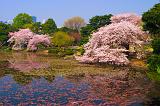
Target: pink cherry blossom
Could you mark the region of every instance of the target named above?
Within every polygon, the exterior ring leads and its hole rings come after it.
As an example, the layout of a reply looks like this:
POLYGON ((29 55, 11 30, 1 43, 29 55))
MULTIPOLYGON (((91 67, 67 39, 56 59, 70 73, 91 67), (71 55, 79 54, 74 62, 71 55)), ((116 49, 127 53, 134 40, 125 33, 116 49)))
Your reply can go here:
POLYGON ((37 46, 39 43, 43 43, 45 45, 49 45, 50 43, 50 38, 46 35, 38 35, 32 32, 28 29, 21 29, 17 32, 13 32, 9 33, 10 40, 9 38, 8 43, 9 41, 12 45, 13 43, 12 49, 15 50, 22 50, 26 48, 27 46, 28 48, 28 50, 32 50, 34 51, 38 49, 37 46))
POLYGON ((140 27, 136 26, 135 25, 131 23, 126 21, 123 21, 119 23, 113 23, 107 26, 103 27, 102 27, 96 32, 92 34, 92 36, 87 44, 84 45, 85 52, 83 56, 81 57, 77 57, 76 55, 76 59, 81 62, 88 63, 98 63, 98 62, 102 63, 106 63, 120 65, 125 65, 129 63, 129 59, 128 61, 127 56, 124 52, 129 51, 122 45, 127 44, 127 45, 132 44, 139 44, 143 39, 144 34, 145 36, 145 32, 142 31, 140 27))
POLYGON ((122 13, 124 14, 119 14, 111 17, 111 22, 114 23, 118 23, 123 21, 127 21, 130 22, 135 25, 140 25, 142 21, 141 22, 141 17, 133 13, 122 13))
POLYGON ((27 48, 28 51, 34 51, 38 49, 37 46, 39 44, 41 44, 45 46, 49 46, 51 42, 50 43, 50 38, 46 35, 37 35, 33 36, 33 37, 29 42, 27 48))

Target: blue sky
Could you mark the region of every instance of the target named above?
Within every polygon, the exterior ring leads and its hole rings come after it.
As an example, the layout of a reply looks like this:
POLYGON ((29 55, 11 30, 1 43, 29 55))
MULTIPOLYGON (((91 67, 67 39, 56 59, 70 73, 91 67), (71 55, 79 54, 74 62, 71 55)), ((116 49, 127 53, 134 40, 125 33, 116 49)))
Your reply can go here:
POLYGON ((113 14, 129 12, 133 12, 138 14, 140 15, 144 12, 146 11, 154 5, 154 4, 159 3, 159 0, 0 0, 1 7, 0 8, 0 20, 4 20, 3 21, 12 19, 19 13, 24 13, 24 12, 37 17, 38 21, 42 21, 44 19, 53 18, 56 22, 58 26, 62 26, 65 19, 67 19, 74 16, 79 16, 83 17, 86 21, 87 22, 89 18, 96 15, 113 14))

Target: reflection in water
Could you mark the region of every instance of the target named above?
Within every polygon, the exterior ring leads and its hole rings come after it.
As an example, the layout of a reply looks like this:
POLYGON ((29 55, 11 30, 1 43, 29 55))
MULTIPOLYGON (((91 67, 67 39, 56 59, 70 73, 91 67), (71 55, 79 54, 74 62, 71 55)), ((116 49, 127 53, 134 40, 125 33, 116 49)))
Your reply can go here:
POLYGON ((39 61, 37 61, 37 55, 32 53, 24 53, 14 52, 16 53, 12 53, 12 58, 11 56, 8 60, 10 64, 9 63, 9 68, 12 68, 16 70, 24 71, 28 71, 40 69, 47 68, 49 67, 49 64, 47 60, 39 61))
POLYGON ((18 84, 13 80, 11 76, 6 76, 0 79, 1 86, 0 84, 0 102, 3 103, 5 104, 3 105, 29 105, 38 104, 36 103, 43 105, 51 105, 58 104, 63 105, 69 103, 69 101, 80 101, 86 99, 87 95, 86 92, 85 92, 88 87, 88 85, 83 83, 80 83, 79 86, 75 85, 75 84, 68 81, 61 77, 57 77, 53 82, 49 83, 43 78, 37 79, 33 79, 32 82, 24 86, 22 86, 18 84))
POLYGON ((0 104, 2 104, 5 106, 19 105, 21 106, 40 105, 51 106, 56 105, 79 106, 95 106, 99 105, 104 106, 141 106, 146 105, 155 106, 159 106, 160 100, 160 84, 149 80, 144 73, 138 72, 133 70, 131 71, 128 69, 119 69, 119 71, 112 71, 112 70, 104 72, 105 67, 101 68, 90 66, 78 65, 77 63, 72 64, 67 61, 63 60, 55 60, 50 57, 46 57, 43 55, 38 55, 30 53, 28 54, 22 53, 13 53, 8 55, 1 58, 0 65, 0 104), (49 67, 56 68, 56 70, 63 70, 65 71, 58 71, 58 75, 53 72, 47 75, 39 74, 41 75, 35 74, 33 76, 30 70, 34 70, 38 71, 41 69, 49 70, 49 67), (72 71, 76 70, 78 72, 70 74, 67 70, 72 70, 72 71), (99 73, 95 75, 95 71, 88 73, 88 70, 95 70, 99 73), (57 64, 54 66, 52 66, 52 63, 57 64), (84 71, 85 68, 87 71, 84 71), (103 71, 103 73, 99 71, 103 71))

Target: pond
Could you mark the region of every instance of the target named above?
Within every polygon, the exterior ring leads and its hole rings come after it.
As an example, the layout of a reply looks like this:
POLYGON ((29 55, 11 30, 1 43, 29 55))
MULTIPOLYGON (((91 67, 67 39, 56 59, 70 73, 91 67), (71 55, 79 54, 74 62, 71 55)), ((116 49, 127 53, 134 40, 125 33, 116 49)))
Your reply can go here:
POLYGON ((119 67, 104 65, 97 65, 81 64, 73 59, 68 59, 60 58, 51 54, 43 53, 37 53, 15 52, 9 52, 11 53, 4 52, 0 52, 0 105, 9 106, 45 106, 55 106, 59 105, 64 106, 127 106, 141 106, 145 105, 149 106, 160 106, 160 82, 151 80, 147 76, 146 71, 142 69, 136 69, 132 67, 119 67))

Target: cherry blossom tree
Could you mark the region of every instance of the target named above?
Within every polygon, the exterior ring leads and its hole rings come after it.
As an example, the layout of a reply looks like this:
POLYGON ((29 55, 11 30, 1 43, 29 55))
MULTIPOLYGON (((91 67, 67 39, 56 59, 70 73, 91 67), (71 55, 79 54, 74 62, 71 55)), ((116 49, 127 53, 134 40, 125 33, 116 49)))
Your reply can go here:
POLYGON ((39 48, 37 47, 39 43, 40 44, 41 44, 45 46, 49 46, 51 42, 49 37, 46 35, 37 35, 33 36, 33 37, 29 42, 27 48, 28 51, 35 51, 39 48))
POLYGON ((141 25, 142 22, 141 17, 133 13, 122 13, 124 14, 119 14, 111 17, 111 22, 114 23, 118 23, 123 21, 127 21, 130 22, 135 25, 139 25, 137 26, 141 25))
POLYGON ((41 43, 45 45, 49 45, 50 43, 50 38, 46 35, 38 35, 32 32, 28 29, 21 29, 17 32, 13 32, 9 33, 10 40, 9 38, 8 43, 9 41, 12 45, 13 43, 12 49, 15 50, 22 50, 26 48, 27 46, 27 50, 34 51, 38 49, 37 46, 40 42, 41 43))
POLYGON ((129 61, 125 52, 127 52, 128 51, 124 45, 134 44, 138 44, 142 43, 143 37, 145 34, 146 33, 142 31, 140 27, 136 26, 135 25, 131 23, 126 21, 124 21, 117 23, 113 23, 107 26, 103 27, 102 27, 96 32, 92 34, 92 36, 87 44, 84 45, 85 52, 83 56, 81 57, 77 57, 75 58, 81 62, 88 63, 106 63, 120 65, 126 65, 130 62, 129 61))
POLYGON ((9 33, 10 40, 9 38, 8 42, 13 43, 12 49, 15 50, 20 50, 24 49, 27 45, 30 39, 32 39, 33 35, 34 37, 34 33, 32 33, 29 29, 21 29, 17 32, 13 32, 9 33))

